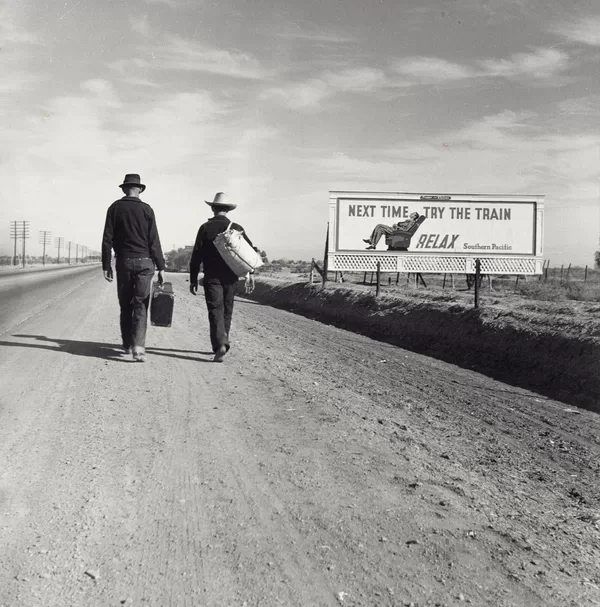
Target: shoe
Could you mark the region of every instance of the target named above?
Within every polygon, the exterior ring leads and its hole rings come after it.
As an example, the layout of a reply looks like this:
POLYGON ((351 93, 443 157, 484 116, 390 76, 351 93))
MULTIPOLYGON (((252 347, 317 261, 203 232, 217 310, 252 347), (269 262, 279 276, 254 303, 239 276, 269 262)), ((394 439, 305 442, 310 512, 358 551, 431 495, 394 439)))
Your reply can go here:
POLYGON ((146 360, 145 348, 138 346, 134 346, 133 349, 133 360, 136 362, 145 362, 146 360))
POLYGON ((371 240, 369 239, 363 239, 363 243, 364 242, 368 244, 371 245, 371 240))
POLYGON ((367 250, 374 250, 376 247, 374 245, 370 245, 370 246, 365 249, 367 250))
POLYGON ((123 353, 126 355, 131 355, 132 353, 132 349, 131 347, 125 348, 127 347, 123 347, 123 353))
POLYGON ((227 352, 226 346, 222 344, 217 350, 214 355, 213 362, 223 362, 224 357, 227 352))

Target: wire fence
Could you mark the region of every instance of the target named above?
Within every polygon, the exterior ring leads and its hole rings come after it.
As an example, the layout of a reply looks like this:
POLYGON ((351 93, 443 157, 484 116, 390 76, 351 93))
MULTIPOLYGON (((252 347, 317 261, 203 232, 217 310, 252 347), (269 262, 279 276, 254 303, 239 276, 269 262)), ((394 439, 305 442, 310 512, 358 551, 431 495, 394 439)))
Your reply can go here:
MULTIPOLYGON (((531 299, 549 301, 559 301, 570 300, 599 302, 600 298, 600 269, 590 266, 575 266, 568 264, 553 267, 545 261, 542 274, 526 276, 496 275, 481 275, 478 290, 483 294, 509 295, 514 294, 531 299)), ((431 290, 441 290, 447 293, 475 291, 475 274, 417 274, 380 272, 378 280, 377 272, 337 272, 327 272, 327 281, 340 283, 344 282, 369 286, 374 288, 377 294, 382 290, 414 289, 431 290)), ((312 281, 322 281, 322 271, 316 262, 317 270, 306 275, 312 281)))

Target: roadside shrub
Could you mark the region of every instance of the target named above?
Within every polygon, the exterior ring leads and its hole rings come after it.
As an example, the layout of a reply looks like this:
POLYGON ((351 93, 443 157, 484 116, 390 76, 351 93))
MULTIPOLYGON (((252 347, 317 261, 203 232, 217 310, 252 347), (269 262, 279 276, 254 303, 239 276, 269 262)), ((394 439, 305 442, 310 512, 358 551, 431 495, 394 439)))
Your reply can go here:
POLYGON ((580 283, 569 283, 567 286, 567 298, 571 300, 582 301, 600 301, 600 285, 596 284, 580 283))
POLYGON ((555 282, 535 281, 533 282, 524 282, 519 285, 517 292, 524 297, 529 299, 543 301, 565 301, 569 300, 582 301, 600 301, 600 285, 591 283, 571 282, 555 282))
POLYGON ((566 289, 559 284, 540 281, 535 281, 533 282, 526 282, 520 283, 517 289, 517 292, 524 297, 531 299, 545 301, 559 301, 567 299, 566 289))

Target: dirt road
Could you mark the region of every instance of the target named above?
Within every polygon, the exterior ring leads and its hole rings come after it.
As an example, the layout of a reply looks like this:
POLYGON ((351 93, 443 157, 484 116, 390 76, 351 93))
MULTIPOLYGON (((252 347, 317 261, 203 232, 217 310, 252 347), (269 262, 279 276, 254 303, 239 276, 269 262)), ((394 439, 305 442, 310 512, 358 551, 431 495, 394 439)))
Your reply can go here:
POLYGON ((60 278, 5 278, 0 285, 0 606, 289 606, 370 605, 600 606, 599 417, 465 370, 247 300, 236 302, 231 351, 223 364, 211 364, 203 298, 187 295, 184 275, 172 275, 177 295, 174 327, 148 329, 149 362, 139 365, 120 355, 115 286, 103 281, 98 268, 83 268, 60 278))

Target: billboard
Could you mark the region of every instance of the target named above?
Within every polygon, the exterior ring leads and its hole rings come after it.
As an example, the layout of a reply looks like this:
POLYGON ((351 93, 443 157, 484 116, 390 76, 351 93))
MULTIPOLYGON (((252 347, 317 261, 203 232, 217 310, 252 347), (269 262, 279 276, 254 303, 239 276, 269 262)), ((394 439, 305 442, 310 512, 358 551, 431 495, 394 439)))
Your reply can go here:
POLYGON ((475 195, 407 194, 391 197, 340 193, 336 200, 336 218, 335 251, 407 251, 413 253, 433 253, 471 255, 536 255, 538 197, 479 197, 475 195))

